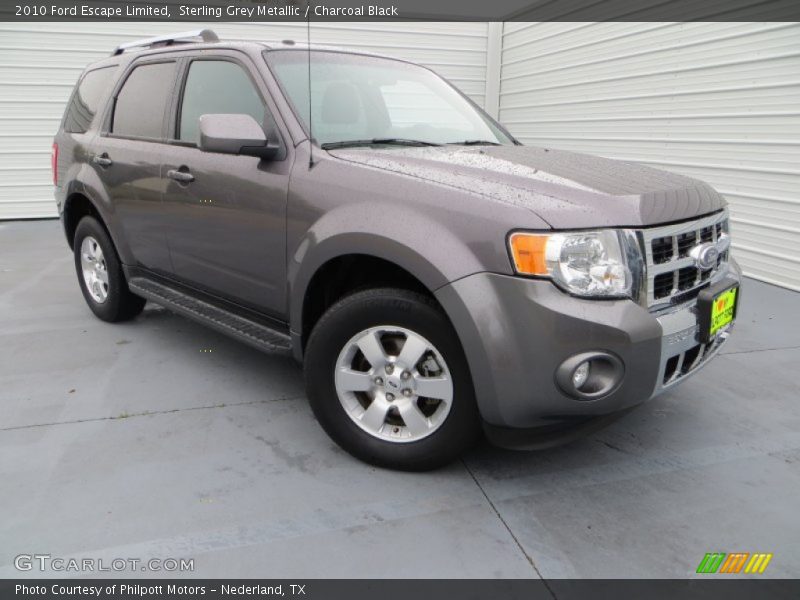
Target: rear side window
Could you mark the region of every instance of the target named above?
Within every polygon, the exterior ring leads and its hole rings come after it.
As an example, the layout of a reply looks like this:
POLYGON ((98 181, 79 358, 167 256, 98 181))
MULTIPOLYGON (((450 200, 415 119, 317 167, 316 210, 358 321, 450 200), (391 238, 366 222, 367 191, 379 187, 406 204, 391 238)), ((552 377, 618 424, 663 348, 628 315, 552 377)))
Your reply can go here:
POLYGON ((85 133, 90 126, 95 115, 99 109, 99 104, 111 82, 111 78, 116 68, 115 66, 102 68, 87 72, 80 82, 65 115, 64 130, 70 133, 85 133))
POLYGON ((245 70, 236 63, 216 60, 201 60, 191 63, 186 81, 180 114, 178 139, 189 142, 199 143, 198 122, 199 117, 205 114, 246 114, 251 116, 263 127, 266 114, 265 106, 253 83, 245 70))
POLYGON ((140 65, 131 72, 117 96, 113 117, 111 132, 116 135, 157 139, 162 138, 162 126, 173 87, 176 62, 140 65))

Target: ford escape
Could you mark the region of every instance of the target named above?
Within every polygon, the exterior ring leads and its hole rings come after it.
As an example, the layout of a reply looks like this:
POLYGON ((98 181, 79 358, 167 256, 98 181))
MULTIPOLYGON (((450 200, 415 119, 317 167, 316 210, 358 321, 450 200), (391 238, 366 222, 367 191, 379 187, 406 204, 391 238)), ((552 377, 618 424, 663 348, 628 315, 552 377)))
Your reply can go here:
POLYGON ((98 318, 111 322, 134 318, 148 299, 269 352, 290 352, 304 364, 308 398, 319 423, 338 444, 364 461, 397 469, 430 469, 452 461, 482 434, 505 447, 542 447, 563 442, 598 427, 693 375, 720 351, 735 317, 741 273, 730 253, 728 208, 722 196, 704 182, 642 166, 553 149, 525 146, 463 94, 429 69, 401 60, 331 48, 282 43, 224 42, 207 30, 125 44, 84 71, 75 89, 52 147, 55 195, 85 301, 98 318))

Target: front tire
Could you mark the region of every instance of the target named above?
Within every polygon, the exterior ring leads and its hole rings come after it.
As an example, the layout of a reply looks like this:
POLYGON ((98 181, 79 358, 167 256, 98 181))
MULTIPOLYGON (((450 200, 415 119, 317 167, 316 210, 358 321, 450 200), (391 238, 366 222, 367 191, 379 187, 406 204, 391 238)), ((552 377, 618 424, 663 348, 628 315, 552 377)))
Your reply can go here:
POLYGON ((146 300, 131 293, 125 280, 122 266, 112 242, 103 226, 94 217, 86 216, 78 224, 73 242, 75 267, 82 293, 89 307, 98 318, 108 322, 117 322, 132 319, 143 310, 146 300))
POLYGON ((317 323, 307 344, 305 366, 307 393, 315 416, 331 438, 352 455, 366 462, 388 468, 413 471, 431 470, 447 464, 459 456, 477 440, 480 434, 480 422, 467 362, 455 332, 445 315, 431 298, 408 290, 381 288, 354 293, 333 305, 317 323))

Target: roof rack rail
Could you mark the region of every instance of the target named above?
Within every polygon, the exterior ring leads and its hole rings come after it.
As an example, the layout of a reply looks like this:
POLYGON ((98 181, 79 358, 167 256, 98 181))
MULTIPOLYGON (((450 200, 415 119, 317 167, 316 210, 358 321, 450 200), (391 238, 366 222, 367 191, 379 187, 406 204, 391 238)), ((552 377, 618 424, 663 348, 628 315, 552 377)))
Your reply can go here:
POLYGON ((202 29, 155 37, 138 40, 121 44, 114 49, 112 56, 121 54, 127 50, 135 48, 150 48, 158 46, 166 46, 178 43, 218 42, 219 38, 213 30, 209 29, 202 29))

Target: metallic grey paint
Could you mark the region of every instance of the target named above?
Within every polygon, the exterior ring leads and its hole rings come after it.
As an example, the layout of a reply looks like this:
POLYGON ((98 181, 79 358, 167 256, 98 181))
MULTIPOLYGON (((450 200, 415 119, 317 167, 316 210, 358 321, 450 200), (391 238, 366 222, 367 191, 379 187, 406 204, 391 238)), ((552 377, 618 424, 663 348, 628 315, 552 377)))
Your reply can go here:
POLYGON ((658 319, 631 300, 601 301, 572 298, 548 282, 514 277, 505 242, 510 231, 612 227, 641 227, 704 216, 726 206, 723 198, 704 182, 632 164, 579 154, 524 146, 343 149, 327 152, 315 146, 310 169, 310 143, 262 58, 266 46, 255 43, 221 43, 165 48, 115 56, 91 67, 119 64, 121 74, 140 61, 168 56, 179 60, 181 75, 190 59, 222 55, 245 65, 273 114, 286 155, 283 161, 266 161, 253 157, 207 153, 172 140, 179 83, 162 139, 147 141, 105 135, 111 102, 86 134, 58 133, 60 182, 55 193, 62 217, 77 193, 88 198, 104 221, 125 266, 145 268, 288 323, 298 359, 302 356, 303 304, 308 285, 319 268, 340 255, 370 254, 396 264, 415 276, 441 303, 465 347, 482 416, 491 425, 520 428, 623 410, 645 400, 657 390, 663 331, 658 319), (563 394, 554 383, 555 368, 572 354, 590 350, 608 351, 623 360, 626 374, 621 386, 608 397, 580 402, 563 394), (167 170, 190 171, 195 180, 183 183, 166 177, 167 170), (104 168, 91 159, 106 154, 114 163, 104 168))
POLYGON ((377 149, 363 148, 332 151, 333 155, 344 160, 458 189, 504 205, 528 208, 555 229, 575 229, 597 227, 638 227, 686 219, 721 209, 726 203, 713 188, 701 181, 635 164, 553 149, 507 145, 479 147, 450 146, 429 148, 377 149))

